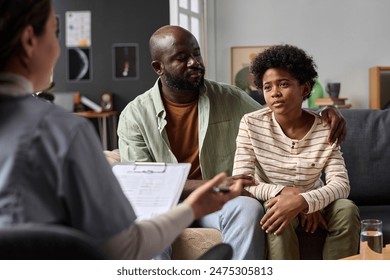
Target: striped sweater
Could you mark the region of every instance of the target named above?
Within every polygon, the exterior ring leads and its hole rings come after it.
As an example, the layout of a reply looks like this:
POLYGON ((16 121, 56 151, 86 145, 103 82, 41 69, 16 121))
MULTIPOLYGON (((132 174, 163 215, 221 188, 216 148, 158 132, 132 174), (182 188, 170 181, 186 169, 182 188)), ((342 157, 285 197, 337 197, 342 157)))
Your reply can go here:
POLYGON ((350 189, 348 176, 343 157, 339 147, 328 145, 327 138, 330 127, 323 127, 320 118, 314 114, 315 120, 312 127, 303 138, 298 140, 287 137, 273 116, 273 112, 267 107, 245 115, 241 121, 237 141, 237 146, 234 163, 233 175, 246 174, 254 175, 259 182, 257 186, 246 187, 258 200, 265 201, 277 195, 287 185, 293 185, 304 190, 302 195, 309 205, 308 214, 322 209, 337 199, 348 197, 350 189), (323 171, 325 175, 326 185, 321 181, 320 177, 323 171))

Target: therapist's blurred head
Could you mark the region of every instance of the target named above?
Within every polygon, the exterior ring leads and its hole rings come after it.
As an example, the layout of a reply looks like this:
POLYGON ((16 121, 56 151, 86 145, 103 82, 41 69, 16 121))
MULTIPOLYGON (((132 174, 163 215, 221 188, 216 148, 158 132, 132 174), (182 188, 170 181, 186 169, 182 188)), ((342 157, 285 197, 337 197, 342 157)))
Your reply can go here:
POLYGON ((0 0, 0 72, 10 72, 24 76, 32 82, 35 91, 43 90, 49 86, 53 69, 60 53, 60 48, 57 38, 58 28, 56 16, 50 0, 0 0))

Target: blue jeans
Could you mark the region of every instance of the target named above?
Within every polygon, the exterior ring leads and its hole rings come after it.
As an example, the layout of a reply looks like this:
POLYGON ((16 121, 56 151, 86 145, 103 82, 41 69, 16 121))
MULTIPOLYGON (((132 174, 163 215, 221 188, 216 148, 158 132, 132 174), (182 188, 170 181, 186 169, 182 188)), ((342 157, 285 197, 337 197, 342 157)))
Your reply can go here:
MULTIPOLYGON (((201 218, 198 222, 201 227, 210 228, 214 228, 220 230, 222 234, 222 241, 231 245, 233 249, 233 255, 232 259, 237 260, 260 260, 265 259, 265 236, 264 232, 261 228, 259 223, 264 213, 264 209, 260 202, 252 198, 244 196, 240 196, 226 203, 222 209, 218 211, 201 218)), ((170 259, 171 251, 171 247, 169 247, 161 254, 155 258, 159 260, 170 259)))

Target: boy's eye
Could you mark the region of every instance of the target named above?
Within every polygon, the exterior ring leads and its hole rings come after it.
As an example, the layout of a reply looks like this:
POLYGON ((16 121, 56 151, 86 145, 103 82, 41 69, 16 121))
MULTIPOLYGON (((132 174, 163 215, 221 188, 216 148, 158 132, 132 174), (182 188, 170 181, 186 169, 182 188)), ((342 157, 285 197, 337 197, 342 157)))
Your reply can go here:
POLYGON ((263 88, 264 91, 269 91, 271 88, 271 86, 269 85, 264 85, 263 88))
POLYGON ((288 83, 286 82, 281 82, 280 85, 280 87, 284 87, 282 88, 288 87, 288 83))

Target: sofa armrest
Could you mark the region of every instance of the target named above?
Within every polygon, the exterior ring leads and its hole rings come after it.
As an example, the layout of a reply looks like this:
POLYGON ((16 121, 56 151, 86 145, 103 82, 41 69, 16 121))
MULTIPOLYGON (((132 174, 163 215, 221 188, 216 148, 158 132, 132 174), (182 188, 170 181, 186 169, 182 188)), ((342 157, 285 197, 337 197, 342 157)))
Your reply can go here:
POLYGON ((104 150, 103 152, 106 158, 110 165, 113 165, 121 162, 120 157, 119 150, 114 150, 110 151, 108 150, 104 150))
POLYGON ((193 260, 198 258, 209 249, 215 245, 221 243, 222 239, 221 232, 216 229, 210 228, 186 228, 179 236, 174 242, 172 246, 172 259, 181 260, 193 260))

